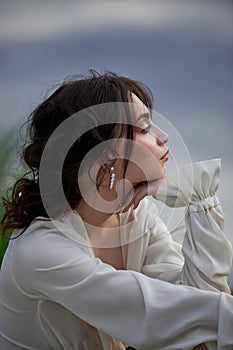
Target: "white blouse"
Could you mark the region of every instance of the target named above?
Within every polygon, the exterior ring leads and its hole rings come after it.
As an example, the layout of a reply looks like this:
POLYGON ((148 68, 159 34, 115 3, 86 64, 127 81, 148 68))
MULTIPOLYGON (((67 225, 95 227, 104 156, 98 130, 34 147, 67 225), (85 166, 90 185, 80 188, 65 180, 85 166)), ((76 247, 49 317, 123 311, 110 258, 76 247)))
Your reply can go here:
MULTIPOLYGON (((177 179, 167 178, 158 190, 157 197, 171 206, 187 205, 186 218, 186 232, 182 247, 173 241, 165 225, 158 216, 156 205, 148 199, 142 200, 139 206, 134 212, 135 220, 128 223, 128 213, 120 215, 121 226, 120 233, 125 270, 118 270, 96 258, 87 238, 85 227, 78 213, 73 211, 53 221, 41 217, 35 219, 26 231, 18 238, 11 240, 5 255, 0 275, 0 349, 9 350, 31 349, 37 350, 120 350, 129 345, 139 350, 190 350, 198 344, 205 343, 209 349, 233 350, 233 297, 228 294, 227 276, 232 262, 232 249, 223 232, 223 213, 216 194, 220 172, 220 160, 210 160, 192 165, 192 175, 189 167, 181 169, 182 183, 178 184, 177 179)), ((14 236, 21 232, 16 230, 14 236)))

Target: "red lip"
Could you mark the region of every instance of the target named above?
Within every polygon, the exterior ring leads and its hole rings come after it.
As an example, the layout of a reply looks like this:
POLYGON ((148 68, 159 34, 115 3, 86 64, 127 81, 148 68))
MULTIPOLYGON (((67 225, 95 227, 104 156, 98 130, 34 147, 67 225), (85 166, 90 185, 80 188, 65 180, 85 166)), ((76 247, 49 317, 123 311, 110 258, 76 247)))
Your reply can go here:
POLYGON ((166 158, 169 152, 169 150, 167 150, 165 154, 159 159, 162 160, 166 158))

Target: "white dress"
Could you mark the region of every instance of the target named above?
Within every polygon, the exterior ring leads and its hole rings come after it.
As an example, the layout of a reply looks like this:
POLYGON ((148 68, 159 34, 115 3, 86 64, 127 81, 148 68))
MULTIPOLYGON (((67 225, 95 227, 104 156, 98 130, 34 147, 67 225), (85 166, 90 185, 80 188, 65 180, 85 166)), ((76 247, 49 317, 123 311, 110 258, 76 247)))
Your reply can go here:
MULTIPOLYGON (((199 343, 206 343, 209 349, 228 350, 233 349, 233 297, 228 294, 227 276, 232 262, 232 249, 223 232, 223 213, 215 193, 218 183, 220 171, 220 163, 218 159, 194 164, 194 190, 189 196, 187 191, 190 175, 185 169, 182 173, 183 189, 172 180, 167 179, 168 190, 164 197, 164 188, 159 189, 157 196, 171 206, 187 205, 186 220, 187 230, 182 247, 173 241, 165 225, 158 216, 155 204, 147 199, 142 200, 138 208, 134 212, 136 219, 127 226, 127 214, 121 214, 121 239, 125 270, 117 270, 94 256, 93 249, 88 245, 87 234, 83 223, 77 212, 73 211, 53 221, 43 218, 36 218, 26 231, 19 237, 10 242, 5 256, 0 274, 0 350, 32 349, 37 350, 120 350, 129 345, 139 350, 190 350, 199 343)), ((16 230, 14 234, 17 235, 21 232, 16 230)))

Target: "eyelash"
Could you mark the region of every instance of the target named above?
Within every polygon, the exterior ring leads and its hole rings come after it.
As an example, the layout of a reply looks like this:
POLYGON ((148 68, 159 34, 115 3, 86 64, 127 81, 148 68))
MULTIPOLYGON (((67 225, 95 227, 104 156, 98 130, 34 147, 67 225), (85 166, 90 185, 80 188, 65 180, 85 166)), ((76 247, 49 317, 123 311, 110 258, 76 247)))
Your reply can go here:
POLYGON ((146 134, 148 133, 152 126, 150 124, 149 126, 141 130, 141 133, 146 134))

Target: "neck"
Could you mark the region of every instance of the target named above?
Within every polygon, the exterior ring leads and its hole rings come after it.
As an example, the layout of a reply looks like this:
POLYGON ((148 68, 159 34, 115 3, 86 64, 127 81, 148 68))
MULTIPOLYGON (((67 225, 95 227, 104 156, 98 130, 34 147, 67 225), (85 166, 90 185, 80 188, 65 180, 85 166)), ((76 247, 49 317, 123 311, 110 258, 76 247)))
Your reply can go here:
POLYGON ((111 213, 107 213, 99 211, 90 206, 82 199, 76 209, 79 214, 85 223, 95 227, 105 228, 106 227, 111 227, 111 222, 116 219, 117 215, 118 214, 111 213))
MULTIPOLYGON (((86 187, 85 189, 87 197, 90 203, 82 199, 76 209, 87 226, 91 226, 96 229, 97 228, 111 228, 119 226, 119 214, 114 213, 115 209, 116 211, 120 205, 120 202, 116 204, 112 204, 116 201, 117 196, 116 187, 116 180, 112 189, 109 188, 109 177, 106 177, 98 188, 98 191, 97 188, 93 192, 93 188, 86 187), (105 201, 105 204, 101 203, 101 199, 105 201), (111 210, 111 212, 107 211, 111 210)), ((119 165, 114 164, 115 168, 119 167, 119 165)), ((85 183, 85 174, 83 180, 84 185, 85 183)), ((120 172, 120 170, 117 170, 116 173, 120 172)))

